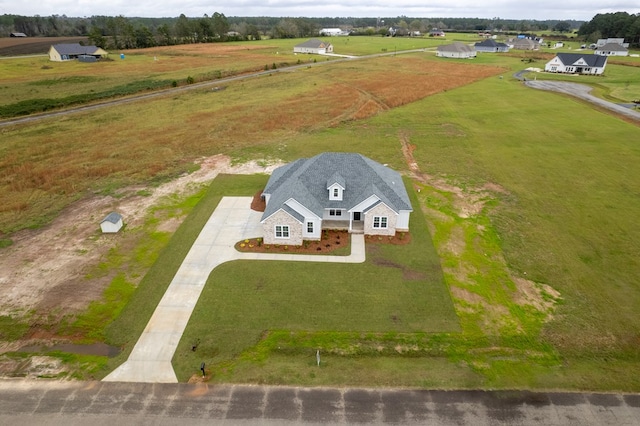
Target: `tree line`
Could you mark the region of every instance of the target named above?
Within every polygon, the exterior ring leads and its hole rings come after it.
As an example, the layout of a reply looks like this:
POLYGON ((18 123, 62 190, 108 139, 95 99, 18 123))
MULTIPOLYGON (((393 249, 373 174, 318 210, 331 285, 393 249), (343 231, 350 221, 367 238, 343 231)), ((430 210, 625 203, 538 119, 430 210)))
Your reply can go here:
POLYGON ((215 13, 195 18, 182 15, 172 18, 147 18, 116 16, 95 16, 83 18, 54 15, 48 17, 34 16, 0 15, 0 35, 6 36, 13 32, 22 32, 29 36, 87 36, 93 44, 108 49, 142 48, 163 45, 240 40, 256 40, 264 37, 279 38, 298 38, 318 36, 321 28, 340 28, 350 31, 352 35, 387 35, 390 27, 395 35, 423 34, 434 28, 450 31, 498 31, 514 33, 523 32, 528 33, 544 31, 570 32, 581 27, 584 21, 564 20, 515 20, 496 18, 410 18, 405 16, 361 18, 341 17, 307 18, 257 17, 227 17, 221 13, 215 13))
POLYGON ((602 38, 624 38, 624 40, 634 46, 640 46, 640 14, 630 14, 626 12, 615 12, 617 13, 596 14, 592 20, 583 24, 578 31, 579 36, 584 37, 585 41, 594 42, 602 38))

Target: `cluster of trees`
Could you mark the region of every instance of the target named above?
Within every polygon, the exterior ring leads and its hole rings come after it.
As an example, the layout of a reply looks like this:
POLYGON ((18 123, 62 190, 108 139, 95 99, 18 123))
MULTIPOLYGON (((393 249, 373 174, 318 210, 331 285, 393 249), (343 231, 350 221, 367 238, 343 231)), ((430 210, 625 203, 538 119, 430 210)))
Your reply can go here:
POLYGON ((632 45, 636 46, 640 46, 640 14, 631 14, 624 12, 615 12, 617 13, 598 14, 590 21, 582 25, 578 31, 578 35, 590 42, 595 42, 599 39, 604 38, 623 38, 632 45))
POLYGON ((88 36, 93 44, 108 49, 141 48, 164 45, 236 40, 255 40, 266 36, 274 38, 297 38, 317 36, 322 28, 337 27, 352 31, 353 35, 387 34, 388 28, 400 29, 395 34, 407 34, 418 31, 424 33, 434 28, 450 31, 500 31, 510 33, 532 33, 544 31, 570 32, 579 28, 578 34, 589 40, 606 37, 625 37, 630 43, 640 44, 640 15, 633 15, 623 12, 596 15, 590 22, 567 20, 514 20, 495 18, 488 19, 476 18, 409 18, 405 16, 385 18, 350 18, 346 17, 322 18, 238 17, 227 17, 223 14, 216 12, 209 16, 190 18, 183 14, 174 18, 135 18, 100 16, 81 18, 54 15, 49 17, 8 15, 0 15, 0 34, 7 35, 11 32, 22 32, 30 36, 88 36))

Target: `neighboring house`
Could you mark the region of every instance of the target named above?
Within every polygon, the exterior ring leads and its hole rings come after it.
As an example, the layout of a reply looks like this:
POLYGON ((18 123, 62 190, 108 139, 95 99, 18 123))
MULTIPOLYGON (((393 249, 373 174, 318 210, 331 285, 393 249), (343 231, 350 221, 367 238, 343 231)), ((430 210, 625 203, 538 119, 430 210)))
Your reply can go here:
POLYGON ((111 212, 101 221, 100 226, 103 233, 116 233, 122 228, 123 224, 122 216, 118 213, 114 212, 111 212))
POLYGON ((625 43, 623 38, 608 38, 604 39, 598 39, 593 48, 598 48, 606 45, 607 44, 613 43, 614 44, 618 44, 626 48, 629 48, 629 43, 625 43))
POLYGON ((475 50, 478 52, 509 52, 509 47, 506 43, 497 42, 493 39, 487 39, 480 42, 475 43, 475 50))
POLYGON ((475 58, 477 55, 475 48, 466 44, 459 42, 455 42, 447 45, 441 45, 437 47, 436 56, 440 57, 453 58, 461 58, 466 59, 475 58))
POLYGON ((435 28, 429 31, 429 37, 444 37, 446 36, 444 32, 444 31, 435 28))
POLYGON ((627 48, 620 44, 614 43, 608 43, 595 49, 594 54, 602 56, 628 56, 629 52, 627 48))
POLYGON ((267 206, 261 220, 264 233, 264 244, 299 245, 305 240, 321 240, 322 229, 345 229, 351 232, 373 235, 393 235, 398 231, 406 232, 409 228, 409 218, 412 208, 402 178, 399 173, 357 153, 324 153, 308 159, 300 159, 276 169, 271 176, 262 194, 267 206))
POLYGON ((319 39, 314 38, 302 43, 294 46, 294 53, 318 54, 333 53, 333 46, 329 43, 323 41, 319 39))
POLYGON ((344 36, 349 35, 349 31, 345 31, 339 28, 324 28, 319 31, 319 35, 324 36, 344 36))
POLYGON ((92 58, 96 60, 107 56, 107 52, 101 48, 94 46, 83 46, 78 43, 72 43, 68 44, 59 44, 50 46, 49 55, 50 61, 63 61, 79 59, 87 59, 92 58))
POLYGON ((538 42, 528 38, 518 38, 514 39, 510 42, 513 49, 522 50, 539 50, 539 44, 538 42))
POLYGON ((11 34, 10 32, 10 37, 26 37, 28 36, 24 33, 20 32, 12 32, 11 34))
POLYGON ((545 72, 581 74, 602 75, 605 69, 607 61, 607 57, 593 54, 567 53, 558 53, 554 58, 545 65, 545 72))

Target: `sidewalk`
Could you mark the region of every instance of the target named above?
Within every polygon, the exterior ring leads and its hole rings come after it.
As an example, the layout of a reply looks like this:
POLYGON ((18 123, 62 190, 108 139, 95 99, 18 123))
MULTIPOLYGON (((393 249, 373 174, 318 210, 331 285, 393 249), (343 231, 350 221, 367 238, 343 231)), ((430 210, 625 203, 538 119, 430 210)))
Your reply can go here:
POLYGON ((283 254, 241 253, 235 250, 234 245, 241 240, 262 235, 261 213, 250 209, 252 197, 224 197, 200 233, 176 274, 127 360, 107 376, 103 381, 120 382, 177 383, 177 378, 170 363, 193 310, 211 272, 216 266, 229 261, 243 259, 290 261, 352 263, 361 263, 365 261, 365 251, 364 236, 352 234, 351 251, 350 256, 326 256, 283 254))

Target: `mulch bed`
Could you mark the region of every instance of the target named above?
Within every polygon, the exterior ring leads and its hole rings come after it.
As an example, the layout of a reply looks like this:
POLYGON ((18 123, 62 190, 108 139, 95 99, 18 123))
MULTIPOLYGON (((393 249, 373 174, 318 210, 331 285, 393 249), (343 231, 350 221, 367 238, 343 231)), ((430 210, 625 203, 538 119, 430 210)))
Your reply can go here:
MULTIPOLYGON (((262 238, 253 238, 237 242, 235 245, 236 250, 243 252, 268 253, 286 253, 309 254, 327 254, 342 248, 350 246, 350 237, 348 232, 343 230, 323 230, 321 241, 306 241, 300 246, 273 244, 269 245, 263 244, 262 238)), ((388 236, 366 235, 365 242, 369 244, 388 244, 401 245, 408 244, 411 240, 411 234, 404 232, 399 232, 392 236, 388 236)), ((251 209, 255 211, 264 212, 266 206, 264 201, 261 197, 263 191, 261 190, 254 194, 251 205, 251 209)))

